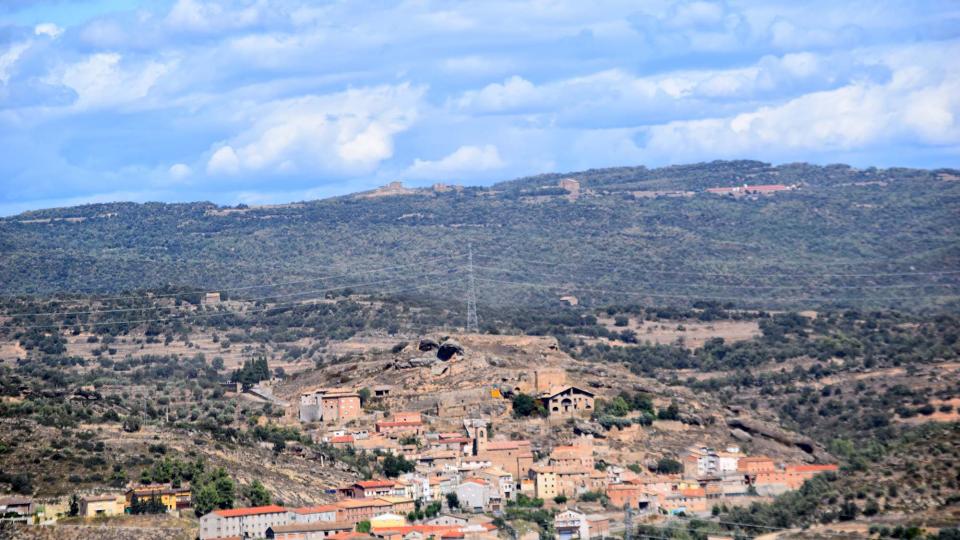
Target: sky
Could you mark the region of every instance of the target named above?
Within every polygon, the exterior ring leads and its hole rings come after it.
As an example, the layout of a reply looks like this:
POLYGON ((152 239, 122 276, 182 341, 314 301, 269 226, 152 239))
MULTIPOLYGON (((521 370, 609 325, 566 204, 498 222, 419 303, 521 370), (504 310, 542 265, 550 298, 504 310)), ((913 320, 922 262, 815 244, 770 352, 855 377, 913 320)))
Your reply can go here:
POLYGON ((210 201, 220 204, 262 204, 321 198, 369 189, 397 179, 415 187, 439 182, 480 185, 527 175, 629 165, 652 166, 740 158, 779 163, 802 161, 870 166, 960 167, 960 1, 626 1, 578 0, 484 1, 114 0, 1 0, 0 11, 0 216, 41 208, 111 201, 210 201))

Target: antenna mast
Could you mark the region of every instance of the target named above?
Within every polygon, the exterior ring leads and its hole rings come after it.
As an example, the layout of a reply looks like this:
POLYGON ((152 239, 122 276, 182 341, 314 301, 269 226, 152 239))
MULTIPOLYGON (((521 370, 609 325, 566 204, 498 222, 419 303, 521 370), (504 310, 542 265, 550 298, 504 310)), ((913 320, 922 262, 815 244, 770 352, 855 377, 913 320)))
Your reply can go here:
POLYGON ((472 245, 468 245, 468 286, 467 307, 466 330, 469 333, 479 333, 476 303, 475 282, 474 277, 473 268, 472 245))

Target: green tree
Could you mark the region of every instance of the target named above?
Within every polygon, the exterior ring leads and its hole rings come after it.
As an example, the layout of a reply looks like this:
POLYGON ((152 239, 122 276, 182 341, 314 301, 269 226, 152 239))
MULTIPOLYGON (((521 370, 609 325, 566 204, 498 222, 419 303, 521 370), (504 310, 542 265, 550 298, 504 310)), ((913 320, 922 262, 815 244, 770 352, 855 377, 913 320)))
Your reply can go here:
POLYGON ((358 522, 356 527, 356 531, 360 533, 369 533, 371 529, 371 523, 367 520, 358 522))
POLYGON ((677 460, 665 457, 658 460, 657 465, 657 472, 661 474, 676 474, 683 471, 683 465, 677 460))
POLYGON ((676 401, 672 401, 670 405, 665 409, 659 410, 657 415, 658 419, 663 420, 679 420, 679 407, 676 401))
POLYGON ((272 500, 271 494, 259 480, 255 480, 245 489, 245 496, 250 502, 251 506, 265 506, 271 504, 272 500))
POLYGON ((194 492, 192 495, 192 501, 195 513, 199 517, 204 515, 214 510, 217 506, 218 495, 215 486, 211 484, 206 484, 198 489, 194 488, 194 492))
POLYGON ((534 416, 546 416, 546 412, 541 402, 533 397, 523 393, 519 393, 512 399, 513 415, 518 418, 534 416))
POLYGON ((124 420, 122 426, 123 430, 130 433, 136 432, 140 430, 142 425, 142 421, 138 415, 128 415, 124 420))
POLYGON ((394 478, 403 473, 413 472, 415 468, 415 464, 412 462, 405 459, 404 456, 394 456, 393 454, 389 454, 384 458, 382 466, 384 475, 390 478, 394 478))
POLYGON ((458 496, 455 492, 451 492, 446 494, 446 499, 448 508, 452 509, 459 508, 460 504, 458 496))

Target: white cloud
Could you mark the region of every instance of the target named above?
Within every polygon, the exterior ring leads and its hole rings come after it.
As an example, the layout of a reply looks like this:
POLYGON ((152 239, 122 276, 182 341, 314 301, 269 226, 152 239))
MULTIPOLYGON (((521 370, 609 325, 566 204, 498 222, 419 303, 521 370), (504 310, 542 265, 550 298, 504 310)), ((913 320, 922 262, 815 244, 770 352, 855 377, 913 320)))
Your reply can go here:
POLYGON ((113 106, 136 102, 147 96, 159 79, 171 69, 172 65, 151 60, 141 65, 128 65, 122 62, 124 57, 117 53, 96 53, 79 62, 65 66, 47 82, 59 83, 70 88, 76 92, 78 97, 73 106, 78 109, 113 106))
POLYGON ((501 158, 496 146, 490 144, 482 146, 462 146, 452 153, 439 160, 432 161, 416 159, 406 172, 406 177, 424 179, 439 179, 448 178, 452 175, 464 175, 469 176, 474 173, 488 171, 502 168, 505 164, 501 158))
POLYGON ((767 106, 731 117, 672 122, 646 129, 647 142, 644 149, 645 154, 669 161, 677 160, 751 156, 761 154, 788 157, 808 156, 812 154, 858 150, 884 144, 913 143, 918 140, 939 145, 960 145, 960 78, 952 78, 932 86, 904 89, 890 84, 854 83, 835 90, 807 94, 776 106, 767 106))
POLYGON ((29 43, 24 42, 22 43, 16 43, 12 45, 0 55, 0 83, 7 84, 10 78, 12 69, 23 53, 29 47, 29 43))
POLYGON ((209 160, 207 169, 211 174, 262 171, 285 173, 323 172, 337 174, 357 174, 371 172, 379 163, 393 156, 393 136, 409 128, 416 121, 424 89, 403 84, 350 90, 328 95, 303 97, 272 102, 250 113, 251 126, 215 152, 209 160))
POLYGON ((537 88, 529 81, 519 76, 514 75, 502 83, 492 83, 477 91, 467 91, 456 102, 461 109, 470 109, 480 112, 501 112, 531 105, 537 101, 540 93, 537 88))
POLYGON ((169 175, 173 178, 177 180, 184 179, 192 174, 192 169, 184 163, 178 163, 171 166, 168 171, 169 175))
POLYGON ((188 31, 204 33, 251 26, 261 20, 262 16, 260 3, 235 9, 231 9, 217 2, 197 0, 177 0, 166 17, 166 24, 175 30, 188 31))
POLYGON ((214 175, 223 174, 234 174, 240 171, 240 166, 239 160, 233 148, 229 146, 223 146, 214 152, 207 164, 207 172, 214 175))
POLYGON ((58 37, 63 32, 63 28, 60 27, 53 23, 39 23, 34 28, 34 34, 38 36, 45 35, 54 38, 58 37))

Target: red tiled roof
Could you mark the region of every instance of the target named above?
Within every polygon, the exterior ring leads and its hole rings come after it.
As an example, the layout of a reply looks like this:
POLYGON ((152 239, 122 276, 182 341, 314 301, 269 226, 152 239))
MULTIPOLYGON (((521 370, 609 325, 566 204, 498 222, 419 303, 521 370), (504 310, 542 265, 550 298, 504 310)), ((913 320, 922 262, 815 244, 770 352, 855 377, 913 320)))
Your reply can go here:
POLYGON ((493 441, 487 443, 484 448, 487 450, 498 450, 519 449, 519 444, 515 441, 493 441))
POLYGON ((366 481, 358 481, 353 485, 359 486, 365 489, 372 488, 380 488, 382 487, 387 488, 395 486, 395 482, 386 480, 368 480, 366 481))
POLYGON ((339 508, 337 509, 354 508, 361 508, 373 506, 381 507, 386 506, 392 506, 392 503, 378 498, 359 498, 357 499, 348 499, 340 501, 335 505, 339 508))
POLYGON ((345 435, 341 436, 335 436, 330 439, 330 443, 350 443, 354 442, 354 437, 351 435, 345 435))
POLYGON ((416 426, 422 426, 424 422, 420 421, 377 421, 376 424, 377 427, 393 427, 416 426))
POLYGON ((214 513, 222 517, 236 517, 274 513, 278 513, 287 512, 286 508, 276 505, 265 506, 219 510, 215 510, 214 513))
POLYGON ((295 508, 290 510, 293 512, 299 514, 326 513, 324 512, 335 512, 339 508, 335 505, 331 504, 323 505, 305 507, 295 508))
POLYGON ((442 438, 437 441, 436 440, 436 444, 459 443, 469 443, 473 441, 469 438, 465 437, 457 437, 455 438, 442 438))
POLYGON ((294 523, 285 525, 281 525, 272 527, 274 532, 304 532, 327 531, 341 530, 342 531, 351 531, 355 525, 349 522, 321 521, 308 523, 294 523))
POLYGON ((835 464, 814 464, 812 465, 791 465, 786 468, 788 472, 815 472, 834 471, 838 470, 838 466, 835 464))

